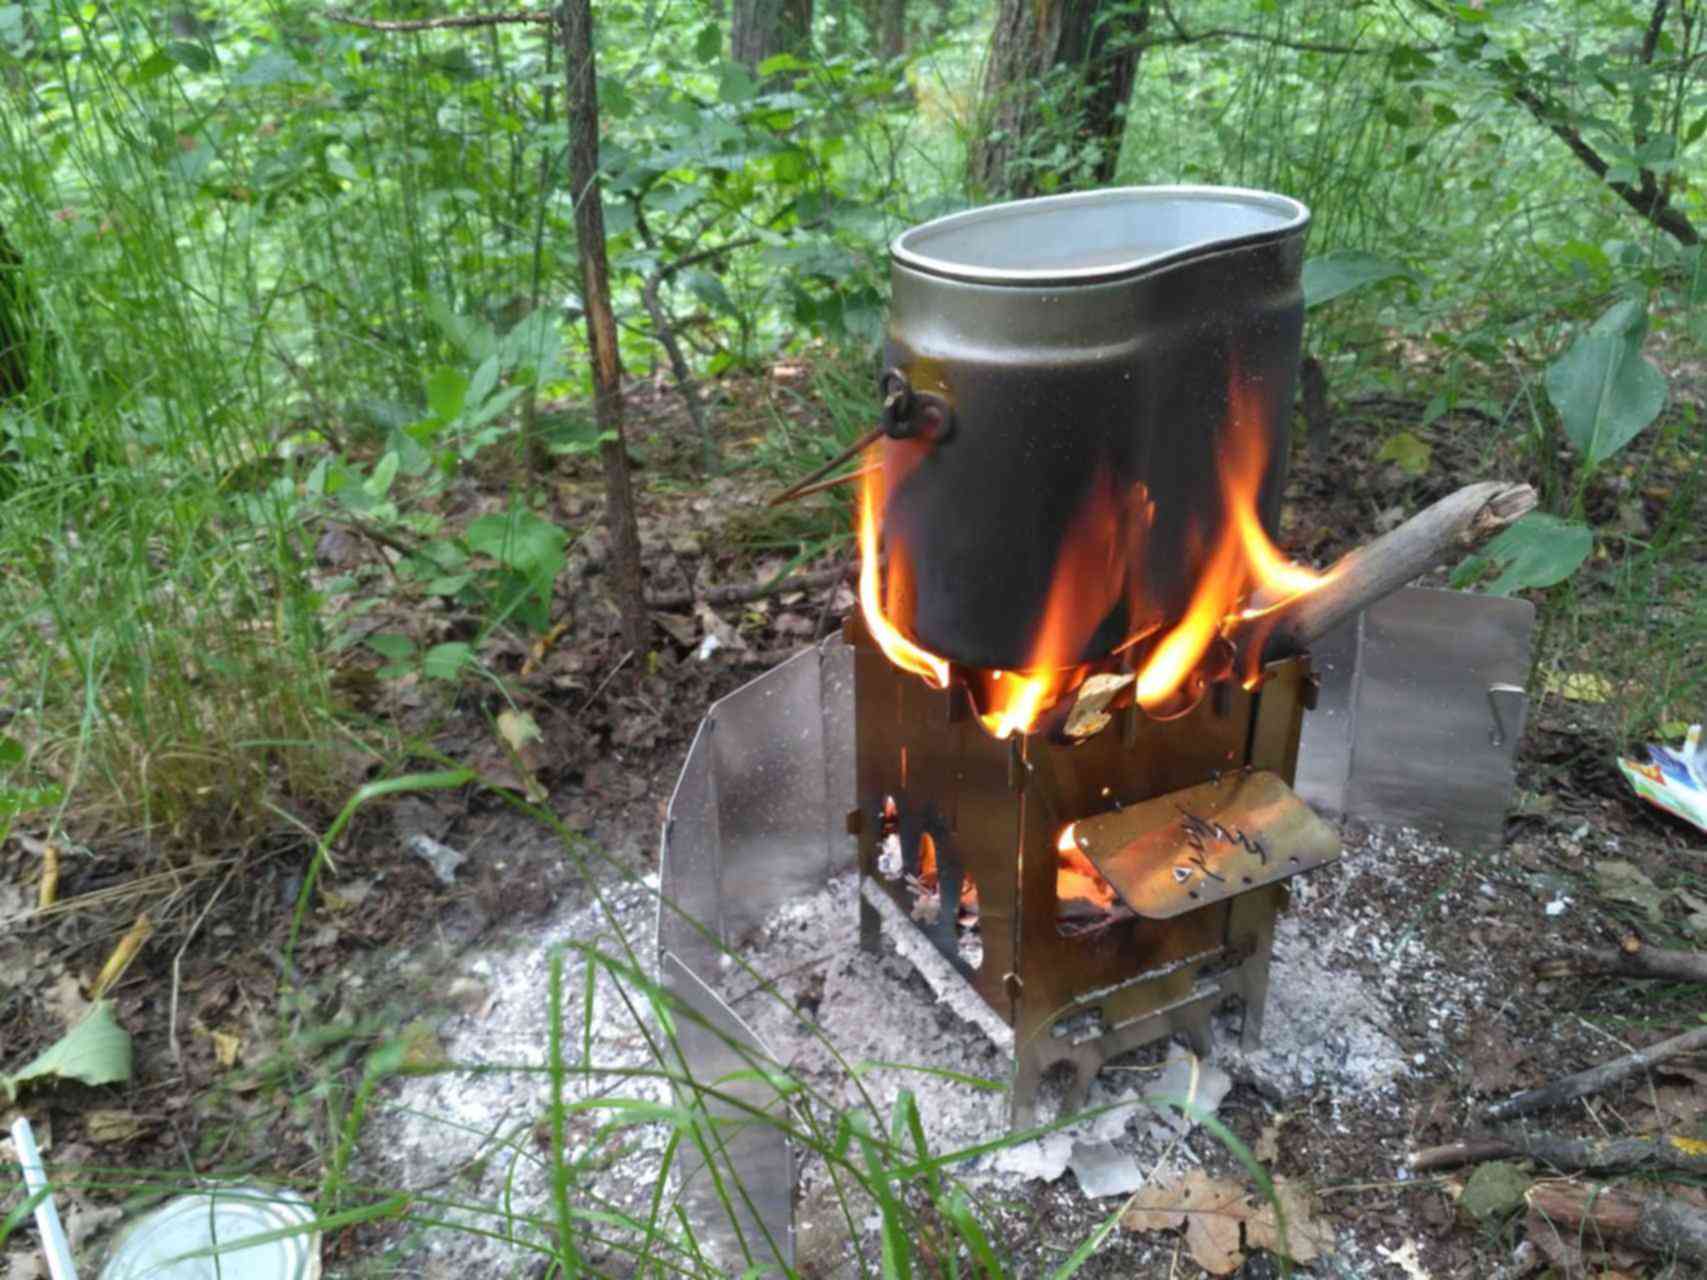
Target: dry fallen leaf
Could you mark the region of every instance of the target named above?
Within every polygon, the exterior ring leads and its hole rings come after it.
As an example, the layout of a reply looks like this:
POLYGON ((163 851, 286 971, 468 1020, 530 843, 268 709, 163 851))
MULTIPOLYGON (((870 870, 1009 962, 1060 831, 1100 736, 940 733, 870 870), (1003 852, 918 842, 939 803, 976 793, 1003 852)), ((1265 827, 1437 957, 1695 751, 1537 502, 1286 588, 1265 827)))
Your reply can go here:
POLYGON ((1226 1275, 1240 1267, 1246 1249, 1266 1249, 1305 1264, 1333 1251, 1336 1242, 1332 1228, 1318 1217, 1319 1204, 1304 1186, 1282 1180, 1275 1183, 1275 1194, 1286 1220, 1286 1244, 1282 1248, 1279 1218, 1274 1203, 1230 1181, 1214 1178, 1200 1169, 1183 1175, 1171 1174, 1150 1182, 1138 1193, 1120 1221, 1125 1229, 1137 1232, 1172 1229, 1184 1224, 1186 1246, 1195 1262, 1211 1274, 1226 1275))
POLYGON ((1603 897, 1632 904, 1643 909, 1651 920, 1657 923, 1661 918, 1661 907, 1667 895, 1655 885, 1653 881, 1633 863, 1624 859, 1604 859, 1595 863, 1598 891, 1603 897))
POLYGON ((1335 1236, 1332 1228, 1321 1219, 1319 1202, 1306 1186, 1284 1179, 1276 1179, 1274 1185, 1275 1197, 1285 1218, 1284 1244, 1275 1204, 1266 1198, 1257 1198, 1255 1211, 1245 1224, 1245 1244, 1247 1248, 1260 1248, 1289 1258, 1296 1263, 1307 1264, 1335 1250, 1335 1236))
POLYGON ((209 1036, 214 1048, 216 1059, 221 1067, 230 1068, 236 1066, 241 1056, 242 1042, 240 1035, 229 1031, 211 1030, 209 1036))
POLYGON ((1195 1262, 1214 1275, 1230 1275, 1243 1262, 1242 1223, 1247 1214, 1244 1187, 1213 1178, 1202 1170, 1193 1169, 1182 1178, 1174 1175, 1151 1182, 1136 1195, 1132 1206, 1122 1218, 1122 1225, 1134 1231, 1155 1230, 1157 1222, 1170 1227, 1184 1221, 1186 1246, 1195 1262))
POLYGON ((1383 1246, 1376 1246, 1376 1252, 1387 1262, 1403 1271, 1410 1280, 1432 1280, 1430 1273, 1422 1266, 1415 1241, 1407 1241, 1397 1249, 1390 1250, 1383 1246))
POLYGON ((515 768, 521 775, 522 786, 518 788, 528 800, 538 804, 546 798, 546 792, 535 776, 539 763, 539 745, 544 738, 535 720, 526 712, 511 709, 500 713, 496 719, 496 726, 501 737, 510 750, 515 768))
POLYGON ((520 755, 529 744, 540 740, 542 736, 538 725, 527 712, 511 709, 500 712, 496 719, 498 731, 511 750, 520 755))
POLYGON ((91 1141, 98 1143, 124 1142, 134 1138, 144 1131, 146 1125, 134 1112, 112 1109, 94 1109, 84 1114, 87 1135, 91 1141))
POLYGON ((1280 1112, 1271 1118, 1265 1125, 1254 1145, 1253 1152, 1258 1161, 1266 1164, 1271 1163, 1278 1158, 1280 1133, 1289 1119, 1288 1113, 1280 1112))

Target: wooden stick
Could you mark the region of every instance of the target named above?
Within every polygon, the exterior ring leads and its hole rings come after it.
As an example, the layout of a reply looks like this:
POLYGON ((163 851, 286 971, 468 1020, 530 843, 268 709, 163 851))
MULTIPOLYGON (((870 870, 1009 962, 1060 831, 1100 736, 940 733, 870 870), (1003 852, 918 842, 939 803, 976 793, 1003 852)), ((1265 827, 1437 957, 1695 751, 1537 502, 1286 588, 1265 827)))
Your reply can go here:
POLYGON ((1559 1181, 1542 1181, 1531 1187, 1525 1198, 1533 1216, 1567 1230, 1560 1233, 1566 1243, 1586 1232, 1632 1238, 1636 1244, 1663 1256, 1707 1264, 1707 1212, 1670 1197, 1637 1195, 1625 1190, 1559 1181))
POLYGON ((1637 939, 1631 945, 1620 949, 1572 948, 1559 957, 1541 961, 1536 966, 1536 977, 1557 978, 1584 975, 1598 975, 1664 979, 1707 983, 1707 953, 1646 947, 1637 939))
POLYGON ((1529 486, 1494 481, 1469 485, 1436 502, 1379 539, 1343 557, 1325 575, 1326 580, 1315 589, 1280 601, 1255 601, 1249 617, 1232 638, 1242 653, 1258 648, 1263 664, 1294 656, 1344 620, 1443 562, 1448 556, 1521 517, 1536 506, 1536 492, 1529 486))
POLYGON ((447 16, 425 19, 401 20, 379 20, 362 17, 337 10, 326 10, 324 16, 329 20, 376 31, 395 33, 457 28, 478 28, 511 24, 544 24, 554 21, 554 15, 550 10, 505 12, 501 13, 447 16))
POLYGON ((883 424, 873 428, 834 458, 802 477, 789 487, 770 499, 768 505, 774 507, 791 501, 805 493, 809 487, 884 437, 887 433, 883 424))
POLYGON ((1615 1139, 1579 1139, 1547 1134, 1513 1133, 1494 1137, 1471 1139, 1420 1150, 1407 1157, 1407 1167, 1417 1171, 1435 1171, 1489 1160, 1513 1158, 1531 1159, 1565 1170, 1605 1173, 1617 1171, 1663 1171, 1707 1174, 1707 1144, 1678 1137, 1655 1136, 1615 1139))
POLYGON ((1662 1061, 1707 1047, 1707 1025, 1582 1072, 1556 1080, 1540 1088, 1522 1093, 1488 1108, 1487 1115, 1496 1120, 1508 1119, 1560 1104, 1601 1091, 1662 1061))
POLYGON ((844 565, 785 577, 780 576, 756 582, 735 584, 709 588, 699 593, 680 593, 650 597, 647 602, 649 608, 670 610, 691 607, 699 600, 711 605, 743 603, 796 590, 817 590, 838 583, 849 568, 844 565))

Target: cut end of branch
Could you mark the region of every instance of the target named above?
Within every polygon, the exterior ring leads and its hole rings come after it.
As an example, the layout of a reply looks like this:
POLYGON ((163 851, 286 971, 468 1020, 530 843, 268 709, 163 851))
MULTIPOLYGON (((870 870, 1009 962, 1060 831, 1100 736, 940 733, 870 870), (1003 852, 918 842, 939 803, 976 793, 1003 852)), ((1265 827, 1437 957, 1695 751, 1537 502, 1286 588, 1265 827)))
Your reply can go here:
POLYGON ((1464 536, 1466 541, 1478 541, 1489 533, 1513 522, 1535 509, 1539 499, 1533 487, 1524 483, 1505 487, 1491 495, 1472 521, 1464 536))

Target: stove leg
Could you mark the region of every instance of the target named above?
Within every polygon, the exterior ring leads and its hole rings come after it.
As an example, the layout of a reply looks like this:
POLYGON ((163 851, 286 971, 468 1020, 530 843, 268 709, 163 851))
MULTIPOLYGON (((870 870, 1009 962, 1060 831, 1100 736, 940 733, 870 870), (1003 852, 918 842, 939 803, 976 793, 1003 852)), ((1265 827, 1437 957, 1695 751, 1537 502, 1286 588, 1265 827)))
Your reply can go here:
POLYGON ((1207 1060, 1212 1056, 1213 1042, 1207 1017, 1193 1020, 1181 1028, 1181 1033, 1192 1053, 1201 1060, 1207 1060))
POLYGON ((877 910, 866 898, 864 891, 865 882, 862 875, 860 887, 861 891, 859 898, 859 938, 862 949, 869 953, 878 953, 880 949, 882 929, 881 918, 877 910))
POLYGON ((1042 1082, 1043 1066, 1036 1054, 1023 1047, 1016 1049, 1015 1069, 1010 1096, 1010 1129, 1017 1130, 1033 1127, 1037 1121, 1037 1101, 1042 1082))
POLYGON ((1239 984, 1244 1003, 1244 1013, 1241 1031, 1241 1048, 1248 1052, 1260 1048, 1270 975, 1270 965, 1276 916, 1283 901, 1284 887, 1276 885, 1264 891, 1247 894, 1236 900, 1229 924, 1229 941, 1232 946, 1248 956, 1239 970, 1239 984))

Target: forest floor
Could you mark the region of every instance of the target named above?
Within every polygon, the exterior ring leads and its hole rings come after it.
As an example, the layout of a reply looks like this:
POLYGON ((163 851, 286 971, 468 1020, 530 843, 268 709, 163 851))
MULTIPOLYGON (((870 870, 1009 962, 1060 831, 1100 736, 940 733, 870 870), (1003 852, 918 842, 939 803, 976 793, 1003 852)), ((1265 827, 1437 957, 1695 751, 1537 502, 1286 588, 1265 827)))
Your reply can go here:
MULTIPOLYGON (((492 790, 421 792, 368 806, 336 847, 287 964, 287 945, 307 859, 300 832, 243 855, 172 863, 121 839, 72 851, 61 895, 73 908, 30 916, 41 833, 17 832, 0 850, 0 1000, 5 1000, 0 1067, 14 1069, 81 1016, 93 973, 143 909, 156 933, 111 998, 136 1047, 130 1085, 34 1087, 22 1099, 55 1167, 105 1172, 63 1197, 72 1235, 94 1247, 121 1215, 211 1169, 320 1188, 354 1128, 343 1121, 369 1053, 401 1035, 408 1069, 428 1071, 446 1061, 539 1062, 545 1045, 505 1036, 545 1005, 541 955, 553 944, 610 939, 611 916, 588 913, 593 889, 644 939, 662 817, 686 748, 708 704, 832 628, 852 600, 846 582, 730 606, 663 610, 660 649, 645 661, 625 660, 602 582, 606 553, 596 461, 564 463, 553 481, 553 514, 582 533, 557 588, 558 639, 537 647, 500 631, 479 654, 540 729, 540 740, 512 753, 492 723, 505 704, 486 688, 379 679, 354 657, 342 685, 365 714, 548 805, 581 840, 574 848, 492 790), (424 837, 467 856, 447 885, 415 851, 424 837), (151 1187, 121 1193, 128 1174, 151 1187)), ((1537 687, 1519 760, 1519 791, 1502 850, 1458 854, 1402 833, 1351 830, 1347 860, 1298 896, 1294 937, 1308 942, 1321 973, 1349 975, 1379 1011, 1379 1034, 1398 1051, 1390 1077, 1354 1089, 1343 1070, 1284 1083, 1232 1063, 1219 1117, 1275 1171, 1314 1192, 1312 1219, 1340 1242, 1310 1273, 1380 1280, 1535 1275, 1687 1275, 1677 1264, 1511 1218, 1467 1221, 1454 1200, 1467 1175, 1402 1177, 1404 1153, 1475 1131, 1485 1103, 1698 1024, 1699 998, 1686 986, 1609 979, 1539 980, 1535 966, 1565 942, 1612 943, 1635 929, 1652 945, 1695 947, 1707 925, 1707 836, 1638 802, 1617 772, 1605 705, 1537 687)), ((788 560, 764 547, 776 474, 756 467, 767 406, 810 429, 816 413, 807 370, 794 364, 731 388, 720 420, 728 473, 706 482, 693 474, 697 453, 675 401, 651 384, 636 384, 630 404, 649 583, 654 594, 772 578, 788 560)), ((1281 541, 1294 556, 1321 564, 1467 480, 1522 472, 1478 442, 1480 423, 1447 416, 1419 429, 1420 406, 1385 400, 1342 407, 1331 445, 1295 452, 1281 541), (1382 440, 1402 426, 1433 447, 1421 478, 1376 458, 1382 440)), ((1657 1131, 1707 1139, 1707 1067, 1686 1059, 1534 1123, 1553 1132, 1594 1136, 1657 1131)), ((1120 1203, 1087 1199, 1068 1175, 1002 1183, 989 1204, 1017 1275, 1046 1275, 1120 1203)), ((494 1174, 487 1155, 429 1168, 409 1165, 398 1116, 437 1102, 388 1083, 349 1164, 350 1190, 367 1181, 420 1196, 449 1185, 476 1197, 494 1174)), ((453 1247, 395 1221, 336 1230, 324 1245, 328 1274, 450 1274, 464 1266, 453 1247)), ((1165 1229, 1111 1234, 1082 1275, 1208 1275, 1188 1234, 1165 1229)), ((469 620, 441 602, 386 596, 364 616, 374 630, 406 630, 425 645, 469 635, 469 620)), ((538 1147, 539 1102, 533 1082, 489 1106, 487 1140, 519 1160, 538 1147)), ((845 1232, 802 1234, 802 1272, 844 1275, 851 1245, 845 1232)), ((503 507, 508 475, 472 478, 453 498, 457 521, 503 507)), ((320 539, 328 575, 389 553, 343 529, 320 539)), ((1202 1129, 1180 1144, 1211 1178, 1237 1173, 1227 1149, 1202 1129)), ((22 1233, 0 1252, 0 1276, 20 1280, 43 1274, 22 1233)), ((931 1003, 916 977, 884 970, 899 999, 931 1003)), ((650 1191, 643 1163, 614 1154, 605 1174, 636 1177, 650 1191)), ((1579 669, 1594 656, 1544 652, 1540 670, 1579 669)), ((975 1028, 938 1019, 937 1036, 976 1044, 975 1028)), ((1277 1275, 1271 1255, 1253 1251, 1239 1275, 1277 1275)))

